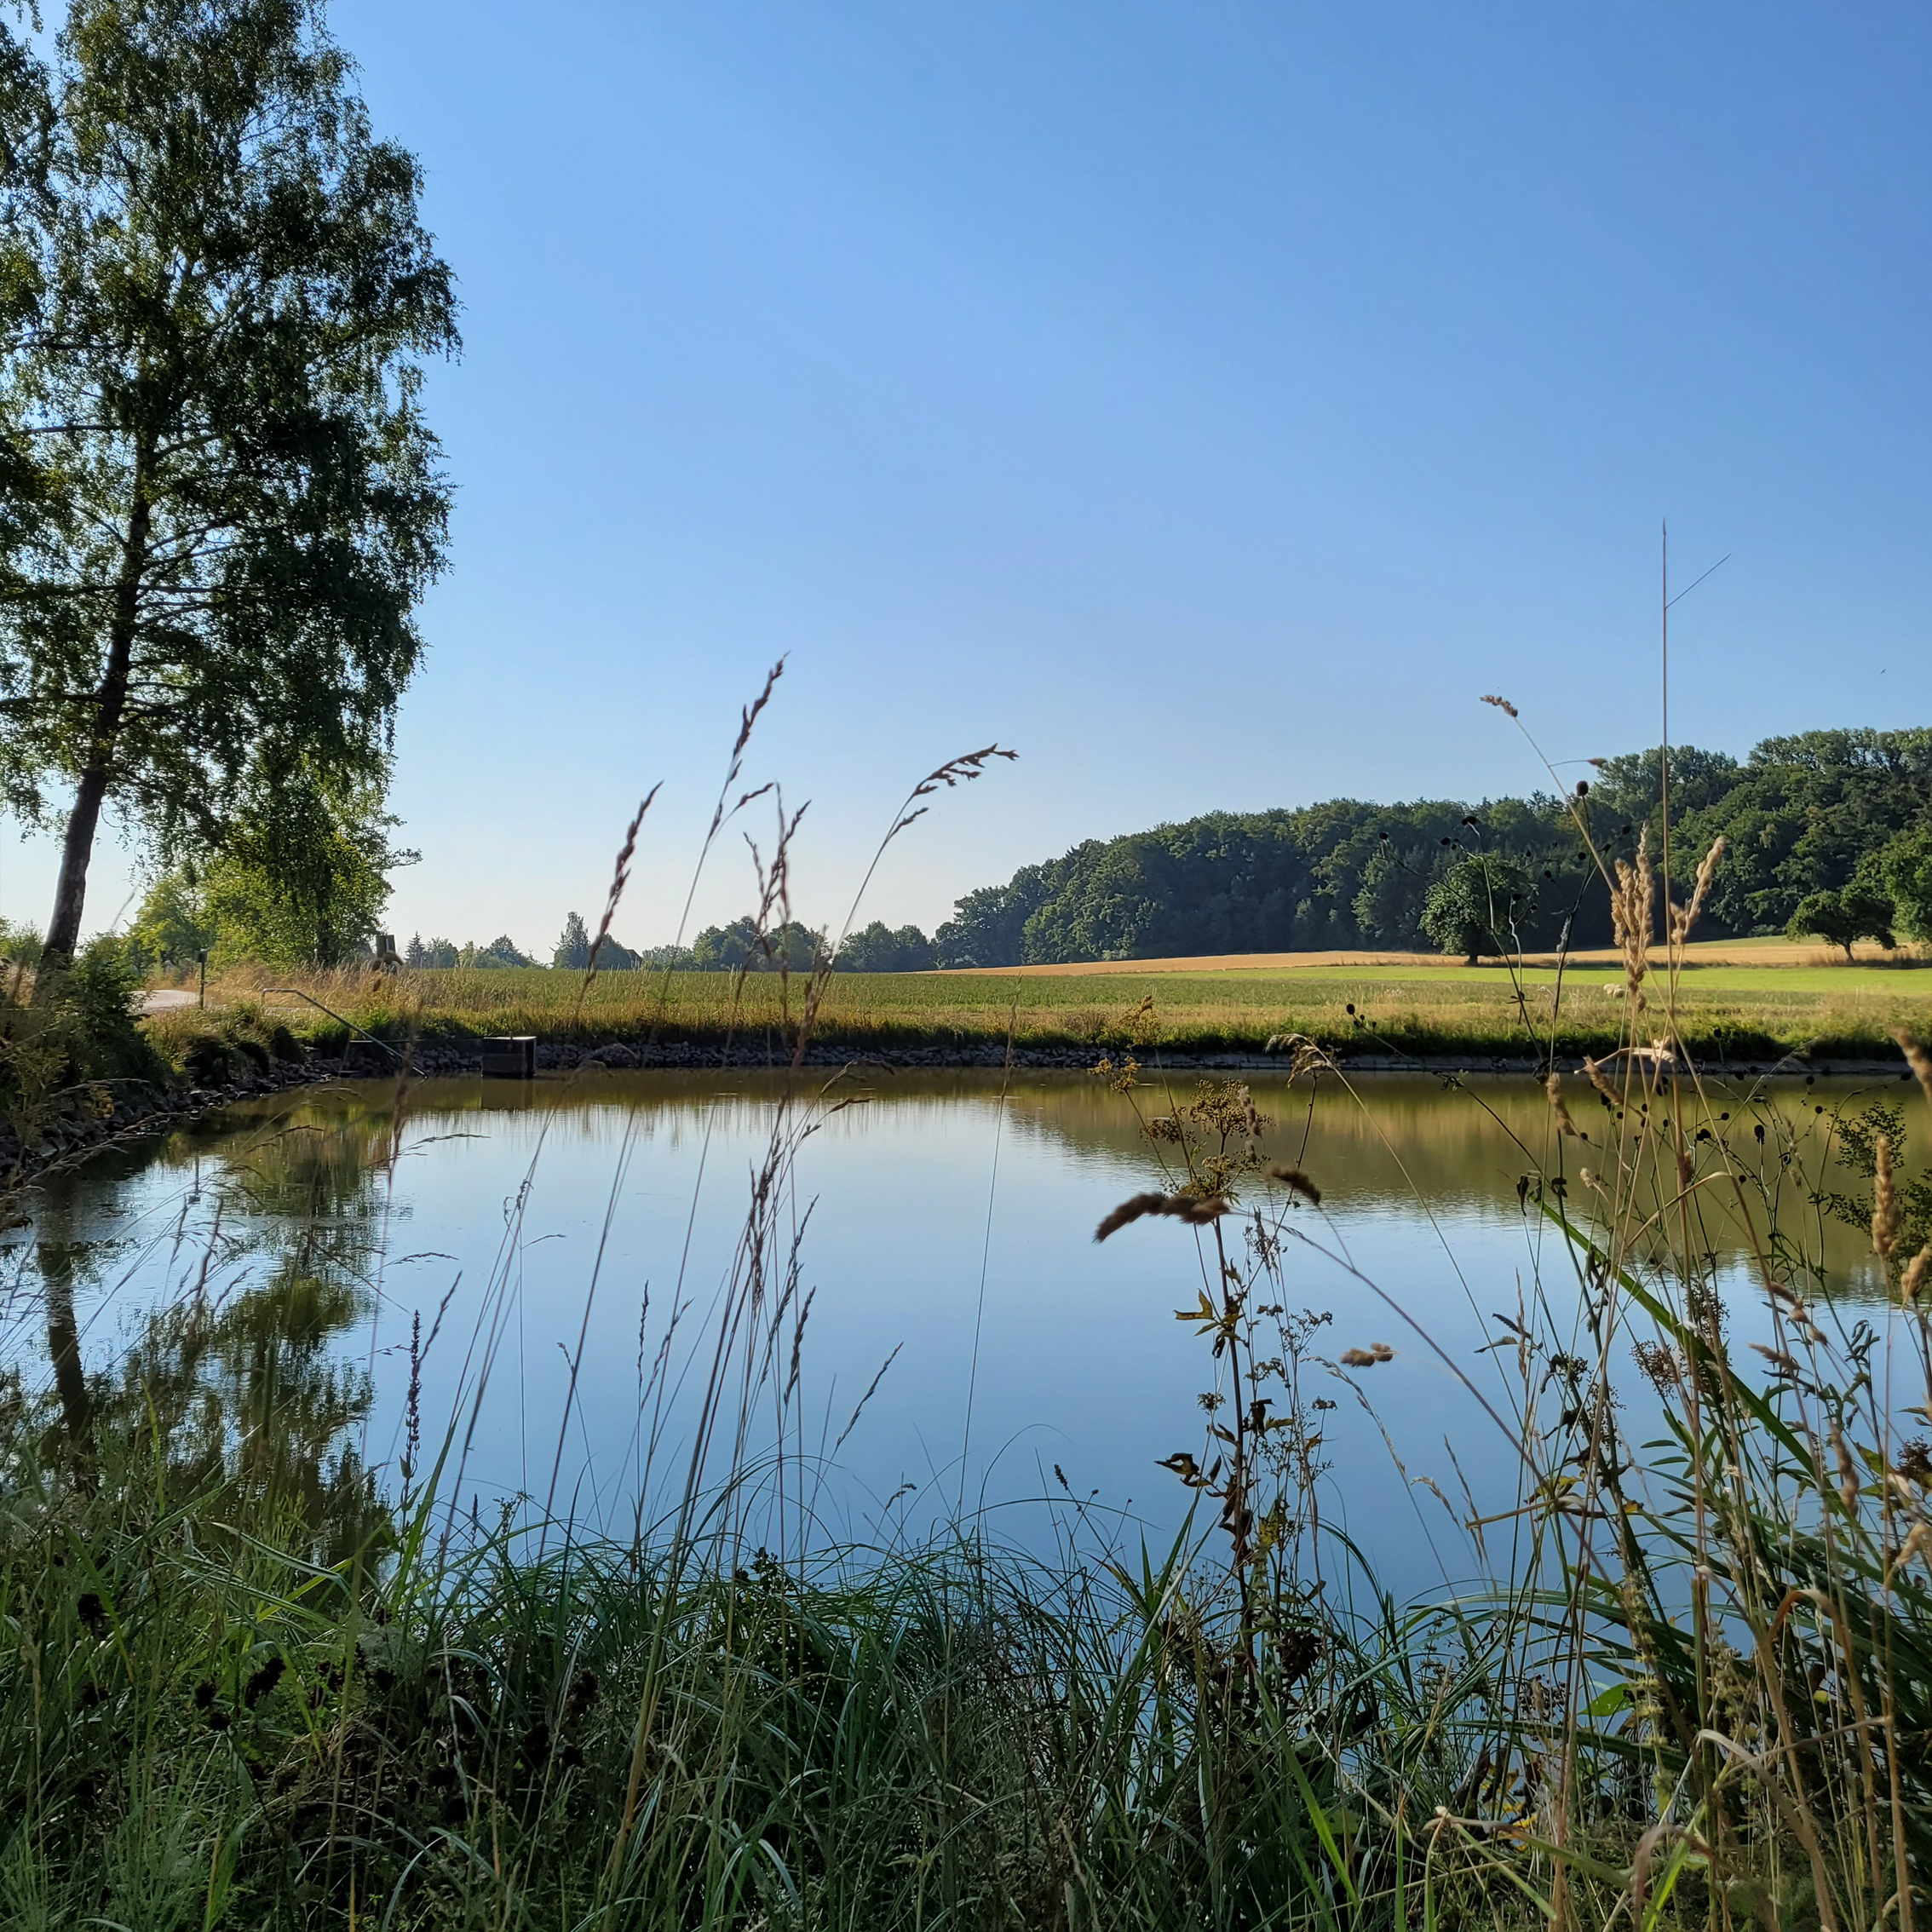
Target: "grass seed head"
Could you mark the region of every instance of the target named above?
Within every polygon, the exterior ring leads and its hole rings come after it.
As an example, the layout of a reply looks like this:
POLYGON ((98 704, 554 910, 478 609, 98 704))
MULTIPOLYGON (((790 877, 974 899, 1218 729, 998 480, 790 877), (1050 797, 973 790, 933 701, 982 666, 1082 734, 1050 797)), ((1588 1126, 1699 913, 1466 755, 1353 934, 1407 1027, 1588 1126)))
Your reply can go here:
POLYGON ((1900 1047, 1913 1074, 1929 1099, 1932 1099, 1932 1055, 1929 1055, 1909 1028, 1900 1025, 1890 1029, 1890 1036, 1900 1047))
POLYGON ((1872 1228, 1873 1251, 1883 1259, 1889 1261, 1896 1245, 1900 1217, 1894 1178, 1893 1153, 1889 1137, 1881 1133, 1875 1142, 1874 1203, 1872 1228))
POLYGON ((1932 1268, 1932 1243, 1929 1243, 1914 1256, 1906 1268, 1901 1284, 1902 1298, 1908 1305, 1916 1302, 1923 1288, 1929 1269, 1932 1268))
POLYGON ((1320 1206, 1322 1197, 1320 1190, 1301 1169, 1293 1166, 1276 1165, 1267 1169, 1268 1177, 1281 1183, 1307 1200, 1312 1205, 1320 1206))
POLYGON ((1231 1205, 1226 1199, 1147 1192, 1130 1198, 1108 1214, 1096 1228, 1095 1241, 1101 1242, 1126 1225, 1149 1216, 1173 1217, 1193 1226, 1210 1224, 1231 1210, 1231 1205))

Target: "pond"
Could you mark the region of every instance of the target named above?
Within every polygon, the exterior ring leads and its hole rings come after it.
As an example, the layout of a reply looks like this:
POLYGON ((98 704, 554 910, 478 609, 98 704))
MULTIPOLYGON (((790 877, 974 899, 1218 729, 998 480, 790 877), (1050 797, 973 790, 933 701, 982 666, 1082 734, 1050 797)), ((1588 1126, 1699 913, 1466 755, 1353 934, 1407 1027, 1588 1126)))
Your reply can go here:
MULTIPOLYGON (((14 1354, 30 1383, 72 1392, 75 1368, 110 1378, 131 1350, 154 1353, 152 1317, 193 1303, 211 1313, 197 1386, 236 1431, 274 1410, 278 1455, 319 1463, 344 1434, 392 1491, 434 1466, 444 1504, 463 1512, 539 1511, 627 1539, 682 1490, 722 1299, 745 1278, 747 1216, 778 1118, 805 1132, 762 1197, 762 1302, 740 1331, 766 1371, 739 1440, 753 1460, 789 1444, 791 1503, 823 1539, 888 1540, 967 1518, 1021 1545, 1049 1546, 1079 1504, 1089 1530, 1129 1550, 1172 1536, 1188 1500, 1159 1459, 1203 1446, 1203 1400, 1224 1372, 1182 1312, 1210 1284, 1195 1229, 1150 1218, 1096 1244, 1095 1225, 1124 1199, 1164 1182, 1174 1151, 1146 1129, 1194 1096, 1192 1074, 1118 1093, 1096 1077, 856 1071, 781 1110, 781 1076, 579 1073, 524 1084, 439 1078, 411 1088, 346 1082, 256 1100, 41 1183, 4 1245, 14 1354)), ((1518 1461, 1503 1427, 1521 1390, 1509 1328, 1541 1291, 1557 1330, 1579 1332, 1578 1274, 1528 1176, 1567 1167, 1568 1202, 1586 1201, 1605 1118, 1583 1081, 1571 1083, 1581 1137, 1560 1141, 1543 1092, 1530 1080, 1374 1078, 1344 1087, 1251 1076, 1268 1157, 1303 1169, 1322 1194, 1285 1216, 1280 1307, 1332 1318, 1305 1330, 1304 1392, 1320 1397, 1324 1504, 1399 1595, 1439 1590, 1471 1568, 1460 1518, 1511 1506, 1518 1461), (1345 1372, 1341 1353, 1382 1343, 1391 1359, 1345 1372)), ((1915 1087, 1826 1083, 1710 1101, 1739 1164, 1776 1167, 1780 1143, 1819 1176, 1837 1113, 1883 1097, 1920 1126, 1925 1107, 1915 1087)), ((1838 1318, 1884 1324, 1884 1285, 1866 1241, 1786 1191, 1831 1260, 1838 1318)), ((1740 1343, 1769 1331, 1739 1228, 1718 1212, 1705 1229, 1740 1343)), ((733 1395, 711 1454, 728 1461, 739 1422, 733 1395)))

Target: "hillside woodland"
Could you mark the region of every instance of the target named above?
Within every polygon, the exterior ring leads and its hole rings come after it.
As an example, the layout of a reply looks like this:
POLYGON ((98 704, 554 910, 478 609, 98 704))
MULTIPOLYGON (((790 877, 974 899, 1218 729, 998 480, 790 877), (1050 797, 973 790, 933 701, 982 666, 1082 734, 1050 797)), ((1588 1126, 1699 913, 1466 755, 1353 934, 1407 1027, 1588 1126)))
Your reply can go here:
MULTIPOLYGON (((1597 762, 1574 796, 1377 804, 1348 799, 1250 814, 1216 813, 1107 840, 1093 840, 963 898, 934 939, 937 964, 957 967, 1356 947, 1475 952, 1610 944, 1610 911, 1589 845, 1607 860, 1630 854, 1646 837, 1653 856, 1662 851, 1660 756, 1654 750, 1597 762)), ((1670 759, 1671 853, 1685 871, 1723 837, 1699 936, 1738 936, 1801 930, 1837 940, 1848 919, 1864 935, 1932 939, 1932 730, 1820 730, 1763 741, 1741 762, 1723 753, 1674 746, 1670 759)))

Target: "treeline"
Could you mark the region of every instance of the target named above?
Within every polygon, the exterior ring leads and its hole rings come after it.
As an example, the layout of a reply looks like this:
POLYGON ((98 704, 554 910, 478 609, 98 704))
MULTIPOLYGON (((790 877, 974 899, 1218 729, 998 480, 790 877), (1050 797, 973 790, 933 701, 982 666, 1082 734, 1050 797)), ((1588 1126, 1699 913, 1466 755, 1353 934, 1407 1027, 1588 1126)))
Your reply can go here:
MULTIPOLYGON (((1095 840, 963 898, 935 934, 875 921, 838 946, 834 969, 869 973, 1257 952, 1427 948, 1467 955, 1611 944, 1608 905, 1591 848, 1607 861, 1630 856, 1645 837, 1654 858, 1664 851, 1660 755, 1654 750, 1596 762, 1572 794, 1381 805, 1349 799, 1252 814, 1217 813, 1106 841, 1095 840)), ((1674 877, 1682 883, 1720 837, 1726 845, 1705 901, 1699 937, 1811 934, 1849 947, 1855 938, 1932 940, 1932 729, 1815 731, 1761 742, 1745 760, 1686 745, 1670 753, 1670 843, 1674 877)), ((196 947, 280 963, 367 952, 391 865, 414 857, 388 848, 388 820, 371 811, 359 839, 339 839, 325 890, 295 896, 263 862, 224 860, 198 878, 175 872, 159 882, 138 914, 129 944, 135 965, 192 957, 196 947)), ((827 932, 794 922, 764 934, 750 916, 701 931, 691 946, 632 949, 606 935, 598 970, 809 971, 831 945, 827 932)), ((409 966, 586 969, 593 934, 575 911, 545 958, 501 935, 486 946, 412 936, 401 956, 409 966)))
MULTIPOLYGON (((607 934, 596 946, 599 972, 656 969, 718 972, 736 970, 810 972, 831 949, 827 931, 793 921, 765 933, 748 914, 727 925, 705 928, 689 947, 672 945, 633 951, 607 934)), ((457 945, 445 939, 412 937, 400 956, 410 967, 528 968, 547 964, 555 969, 584 971, 590 965, 593 937, 581 915, 572 911, 547 961, 523 953, 506 935, 485 946, 457 945)), ((894 929, 877 921, 848 937, 833 962, 834 970, 867 972, 922 970, 934 965, 934 943, 914 924, 894 929)))
MULTIPOLYGON (((1610 944, 1608 902, 1576 820, 1606 858, 1630 855, 1647 825, 1652 854, 1661 853, 1661 766, 1656 750, 1596 762, 1574 795, 1378 805, 1349 799, 1251 814, 1218 813, 1106 841, 1095 840, 963 898, 934 937, 935 964, 965 967, 1260 952, 1431 946, 1461 952, 1610 944)), ((1741 762, 1723 753, 1674 746, 1669 766, 1672 856, 1681 878, 1721 835, 1727 846, 1713 880, 1699 936, 1739 936, 1802 929, 1844 942, 1844 923, 1932 939, 1932 731, 1823 730, 1763 741, 1741 762)))

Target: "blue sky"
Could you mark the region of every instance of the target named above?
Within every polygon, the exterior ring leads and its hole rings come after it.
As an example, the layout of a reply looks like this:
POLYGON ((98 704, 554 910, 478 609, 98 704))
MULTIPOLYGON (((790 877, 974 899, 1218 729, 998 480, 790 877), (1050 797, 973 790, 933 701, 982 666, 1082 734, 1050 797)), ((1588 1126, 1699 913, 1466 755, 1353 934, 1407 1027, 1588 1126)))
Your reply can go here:
MULTIPOLYGON (((458 495, 451 570, 423 613, 432 651, 401 716, 394 805, 424 860, 398 877, 396 929, 547 947, 571 908, 595 917, 624 819, 663 779, 618 931, 633 944, 670 938, 742 703, 781 653, 789 669, 746 768, 811 805, 796 858, 799 912, 837 924, 896 798, 931 764, 996 738, 1022 758, 940 805, 881 867, 865 915, 936 924, 958 894, 1078 842, 1218 808, 1526 791, 1541 774, 1483 692, 1505 692, 1559 761, 1654 743, 1659 520, 1668 516, 1679 581, 1731 555, 1673 619, 1672 736, 1742 752, 1759 736, 1817 725, 1932 723, 1926 653, 1931 14, 1899 6, 1164 3, 498 4, 497 0, 337 0, 331 13, 382 129, 424 158, 430 221, 461 280, 466 353, 429 390, 458 495)), ((43 920, 52 891, 51 847, 10 840, 0 859, 0 911, 43 920)), ((750 886, 742 849, 725 849, 699 895, 700 922, 742 911, 750 886)), ((129 889, 124 855, 102 850, 89 923, 109 921, 129 889)))

